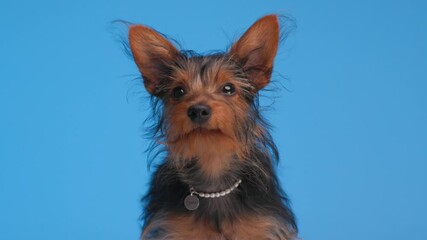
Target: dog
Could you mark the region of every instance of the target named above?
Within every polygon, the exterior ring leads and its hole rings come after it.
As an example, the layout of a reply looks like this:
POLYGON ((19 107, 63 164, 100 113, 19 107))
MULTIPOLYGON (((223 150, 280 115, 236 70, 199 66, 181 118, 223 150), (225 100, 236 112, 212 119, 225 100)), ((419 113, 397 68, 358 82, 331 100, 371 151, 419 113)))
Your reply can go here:
POLYGON ((143 228, 141 236, 143 240, 159 239, 244 240, 277 239, 289 240, 296 238, 298 231, 295 217, 289 205, 289 201, 279 184, 274 168, 279 158, 277 148, 268 130, 269 126, 259 111, 258 97, 260 91, 270 83, 274 60, 280 40, 280 30, 279 17, 275 15, 267 15, 258 20, 225 52, 206 55, 200 55, 190 51, 180 50, 166 37, 150 27, 133 24, 129 26, 128 40, 130 51, 142 77, 144 86, 152 98, 154 114, 157 118, 152 129, 153 148, 162 147, 166 156, 157 167, 152 177, 149 190, 144 199, 143 228))

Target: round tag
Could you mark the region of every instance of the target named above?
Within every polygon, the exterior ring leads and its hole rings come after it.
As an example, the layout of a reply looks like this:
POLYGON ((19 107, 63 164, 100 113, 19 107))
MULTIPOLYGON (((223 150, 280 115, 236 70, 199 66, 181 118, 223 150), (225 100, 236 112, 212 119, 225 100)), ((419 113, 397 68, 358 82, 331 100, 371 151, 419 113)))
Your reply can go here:
POLYGON ((192 211, 198 208, 199 204, 199 200, 197 196, 193 195, 189 195, 185 198, 184 203, 185 207, 189 210, 192 211))

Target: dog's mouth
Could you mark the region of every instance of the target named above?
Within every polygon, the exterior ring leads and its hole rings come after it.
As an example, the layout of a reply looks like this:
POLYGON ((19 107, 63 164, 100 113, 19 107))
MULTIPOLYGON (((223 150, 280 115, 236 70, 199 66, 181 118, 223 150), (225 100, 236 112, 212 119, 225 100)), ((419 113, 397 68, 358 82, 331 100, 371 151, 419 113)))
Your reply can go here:
POLYGON ((218 133, 222 133, 222 132, 219 128, 215 128, 211 129, 212 128, 207 128, 200 126, 199 126, 195 128, 188 133, 189 134, 195 133, 198 134, 207 134, 218 133))
POLYGON ((220 129, 218 128, 207 128, 202 126, 198 126, 196 127, 195 127, 191 130, 185 133, 183 133, 171 139, 173 141, 169 141, 169 144, 173 144, 179 142, 179 141, 194 137, 202 137, 217 136, 221 135, 226 137, 230 137, 220 129))

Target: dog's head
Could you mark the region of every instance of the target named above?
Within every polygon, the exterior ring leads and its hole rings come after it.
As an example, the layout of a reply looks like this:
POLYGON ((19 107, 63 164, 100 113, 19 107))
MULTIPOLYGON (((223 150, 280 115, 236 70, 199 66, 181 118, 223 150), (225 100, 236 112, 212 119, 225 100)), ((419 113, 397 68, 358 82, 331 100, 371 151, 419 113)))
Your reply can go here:
POLYGON ((259 90, 263 88, 270 82, 273 66, 273 62, 277 51, 279 39, 279 23, 276 15, 268 15, 256 21, 230 49, 224 53, 205 56, 201 56, 178 50, 166 37, 151 28, 140 25, 132 25, 129 30, 129 41, 132 54, 142 76, 145 88, 153 96, 159 99, 163 103, 164 129, 166 146, 170 154, 180 159, 191 159, 209 155, 222 156, 243 156, 247 153, 249 144, 256 144, 253 135, 260 136, 265 135, 263 128, 257 125, 258 113, 252 106, 259 90))

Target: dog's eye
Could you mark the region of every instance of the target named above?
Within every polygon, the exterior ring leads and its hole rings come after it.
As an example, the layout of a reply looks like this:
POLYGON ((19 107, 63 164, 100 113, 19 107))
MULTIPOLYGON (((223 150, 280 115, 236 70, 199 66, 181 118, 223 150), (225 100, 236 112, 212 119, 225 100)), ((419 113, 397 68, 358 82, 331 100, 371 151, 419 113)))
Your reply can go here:
POLYGON ((222 89, 222 93, 226 95, 230 96, 235 94, 235 86, 233 84, 229 83, 225 85, 224 85, 222 89))
POLYGON ((185 95, 185 90, 181 87, 177 87, 172 90, 172 94, 173 98, 178 99, 179 99, 185 95))

